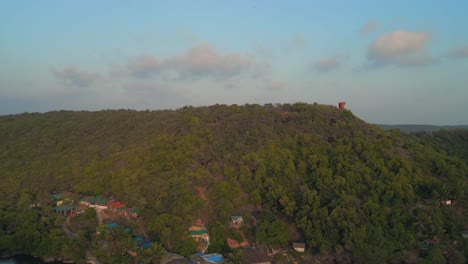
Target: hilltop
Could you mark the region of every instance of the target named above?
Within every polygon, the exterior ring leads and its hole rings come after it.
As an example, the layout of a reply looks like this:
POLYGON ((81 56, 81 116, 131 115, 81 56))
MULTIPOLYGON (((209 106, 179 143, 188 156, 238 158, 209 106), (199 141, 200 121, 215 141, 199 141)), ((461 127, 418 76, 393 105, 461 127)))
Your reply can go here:
MULTIPOLYGON (((218 105, 155 111, 112 110, 94 112, 57 111, 43 114, 29 113, 0 117, 0 169, 2 176, 0 187, 1 211, 3 215, 26 212, 24 198, 46 205, 51 193, 65 191, 93 195, 110 195, 139 209, 139 220, 152 240, 157 241, 165 250, 187 256, 187 229, 201 220, 211 233, 209 251, 231 256, 234 262, 236 251, 228 247, 227 238, 245 240, 251 245, 270 250, 289 247, 292 242, 304 242, 308 252, 298 257, 311 260, 367 263, 380 262, 408 262, 445 260, 464 261, 467 244, 459 232, 467 229, 466 193, 468 169, 465 147, 468 141, 467 131, 411 135, 394 130, 388 131, 359 119, 351 111, 325 105, 298 103, 271 105, 218 105), (230 216, 242 215, 246 223, 237 231, 229 228, 230 216)), ((29 241, 13 249, 8 242, 20 238, 19 230, 4 216, 0 239, 0 252, 23 252, 42 256, 29 241)), ((41 235, 47 237, 53 224, 40 225, 41 235)), ((54 250, 67 254, 65 249, 58 246, 54 250)), ((90 235, 83 240, 94 241, 90 235)))

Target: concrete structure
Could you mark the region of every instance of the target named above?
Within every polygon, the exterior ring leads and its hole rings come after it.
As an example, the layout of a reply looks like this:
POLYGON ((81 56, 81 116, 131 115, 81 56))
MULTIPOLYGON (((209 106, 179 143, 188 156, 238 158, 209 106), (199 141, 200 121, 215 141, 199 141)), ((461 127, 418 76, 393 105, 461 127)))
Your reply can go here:
POLYGON ((242 216, 231 216, 231 223, 237 225, 243 224, 244 221, 242 216))
POLYGON ((293 249, 298 252, 304 252, 305 250, 305 244, 303 243, 293 243, 293 249))
POLYGON ((442 201, 443 204, 448 206, 452 205, 452 200, 446 200, 442 201))

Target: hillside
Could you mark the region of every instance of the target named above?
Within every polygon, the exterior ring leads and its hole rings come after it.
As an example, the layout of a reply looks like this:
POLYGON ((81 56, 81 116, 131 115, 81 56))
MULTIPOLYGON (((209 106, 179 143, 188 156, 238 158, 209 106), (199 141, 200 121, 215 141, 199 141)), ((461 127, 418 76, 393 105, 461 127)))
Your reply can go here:
MULTIPOLYGON (((226 238, 236 236, 236 232, 226 227, 231 215, 244 215, 245 225, 240 229, 251 244, 273 248, 288 247, 291 242, 304 241, 308 252, 325 259, 356 263, 433 261, 444 259, 463 264, 468 244, 459 233, 468 229, 466 203, 468 168, 466 147, 468 140, 466 131, 447 132, 443 135, 403 135, 394 130, 388 131, 360 120, 349 111, 326 105, 297 103, 278 105, 216 105, 205 107, 186 107, 177 110, 151 111, 111 110, 96 112, 77 112, 61 111, 42 114, 30 113, 0 117, 0 229, 0 253, 22 252, 41 256, 59 254, 76 259, 83 251, 69 253, 71 249, 58 245, 54 248, 40 248, 41 242, 65 238, 51 230, 58 227, 50 220, 33 224, 21 232, 13 219, 21 217, 32 224, 48 210, 44 205, 36 215, 30 215, 28 205, 33 201, 46 205, 52 193, 66 191, 94 195, 111 195, 139 209, 140 221, 152 238, 168 251, 188 256, 187 229, 199 220, 209 228, 211 237, 210 252, 229 253, 226 238), (30 236, 28 232, 35 233, 35 228, 41 231, 32 239, 27 239, 14 247, 11 242, 30 236), (454 200, 451 206, 442 205, 445 200, 454 200), (421 242, 429 245, 421 248, 421 242)), ((62 244, 87 246, 86 242, 71 241, 62 244)), ((94 241, 89 233, 82 241, 94 241)))
POLYGON ((397 129, 401 130, 403 132, 434 132, 442 130, 449 130, 464 129, 468 129, 468 125, 460 125, 446 126, 426 125, 404 124, 390 125, 382 124, 378 124, 378 126, 386 130, 397 129))

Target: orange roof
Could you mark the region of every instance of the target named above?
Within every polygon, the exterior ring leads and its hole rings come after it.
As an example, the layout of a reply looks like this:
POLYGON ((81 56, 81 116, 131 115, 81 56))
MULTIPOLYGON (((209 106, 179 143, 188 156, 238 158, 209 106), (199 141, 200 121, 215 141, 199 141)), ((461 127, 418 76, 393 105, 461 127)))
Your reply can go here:
POLYGON ((127 206, 124 204, 119 204, 115 206, 112 206, 117 209, 120 208, 127 206))
POLYGON ((114 203, 110 203, 109 206, 109 207, 116 208, 120 208, 125 206, 126 205, 119 202, 112 202, 114 203))

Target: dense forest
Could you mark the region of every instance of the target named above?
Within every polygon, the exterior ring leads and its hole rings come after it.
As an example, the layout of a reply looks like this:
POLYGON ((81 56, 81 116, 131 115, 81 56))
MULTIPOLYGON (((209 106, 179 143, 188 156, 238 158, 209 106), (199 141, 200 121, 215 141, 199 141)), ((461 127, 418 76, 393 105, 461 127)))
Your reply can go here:
MULTIPOLYGON (((269 249, 288 247, 293 242, 306 242, 308 254, 339 262, 372 263, 466 263, 468 242, 460 233, 468 228, 467 206, 468 150, 468 130, 460 130, 407 134, 394 130, 388 131, 360 120, 349 111, 326 105, 297 103, 293 104, 241 105, 216 105, 205 107, 186 107, 176 110, 147 111, 113 110, 94 112, 61 111, 0 116, 0 255, 23 253, 39 256, 59 256, 81 262, 96 239, 91 223, 84 225, 77 238, 66 237, 61 228, 63 220, 53 215, 48 202, 52 193, 66 191, 95 195, 111 195, 139 209, 139 220, 156 243, 156 250, 163 250, 187 256, 193 253, 193 243, 187 237, 187 228, 200 218, 210 230, 211 242, 209 251, 234 256, 231 261, 236 262, 235 253, 227 246, 226 237, 240 237, 227 224, 231 215, 243 215, 246 223, 241 230, 250 244, 269 249)), ((126 248, 125 238, 116 249, 115 256, 125 258, 118 250, 126 248)), ((90 212, 80 216, 85 221, 94 221, 90 212)), ((100 257, 115 263, 111 253, 100 257)))

